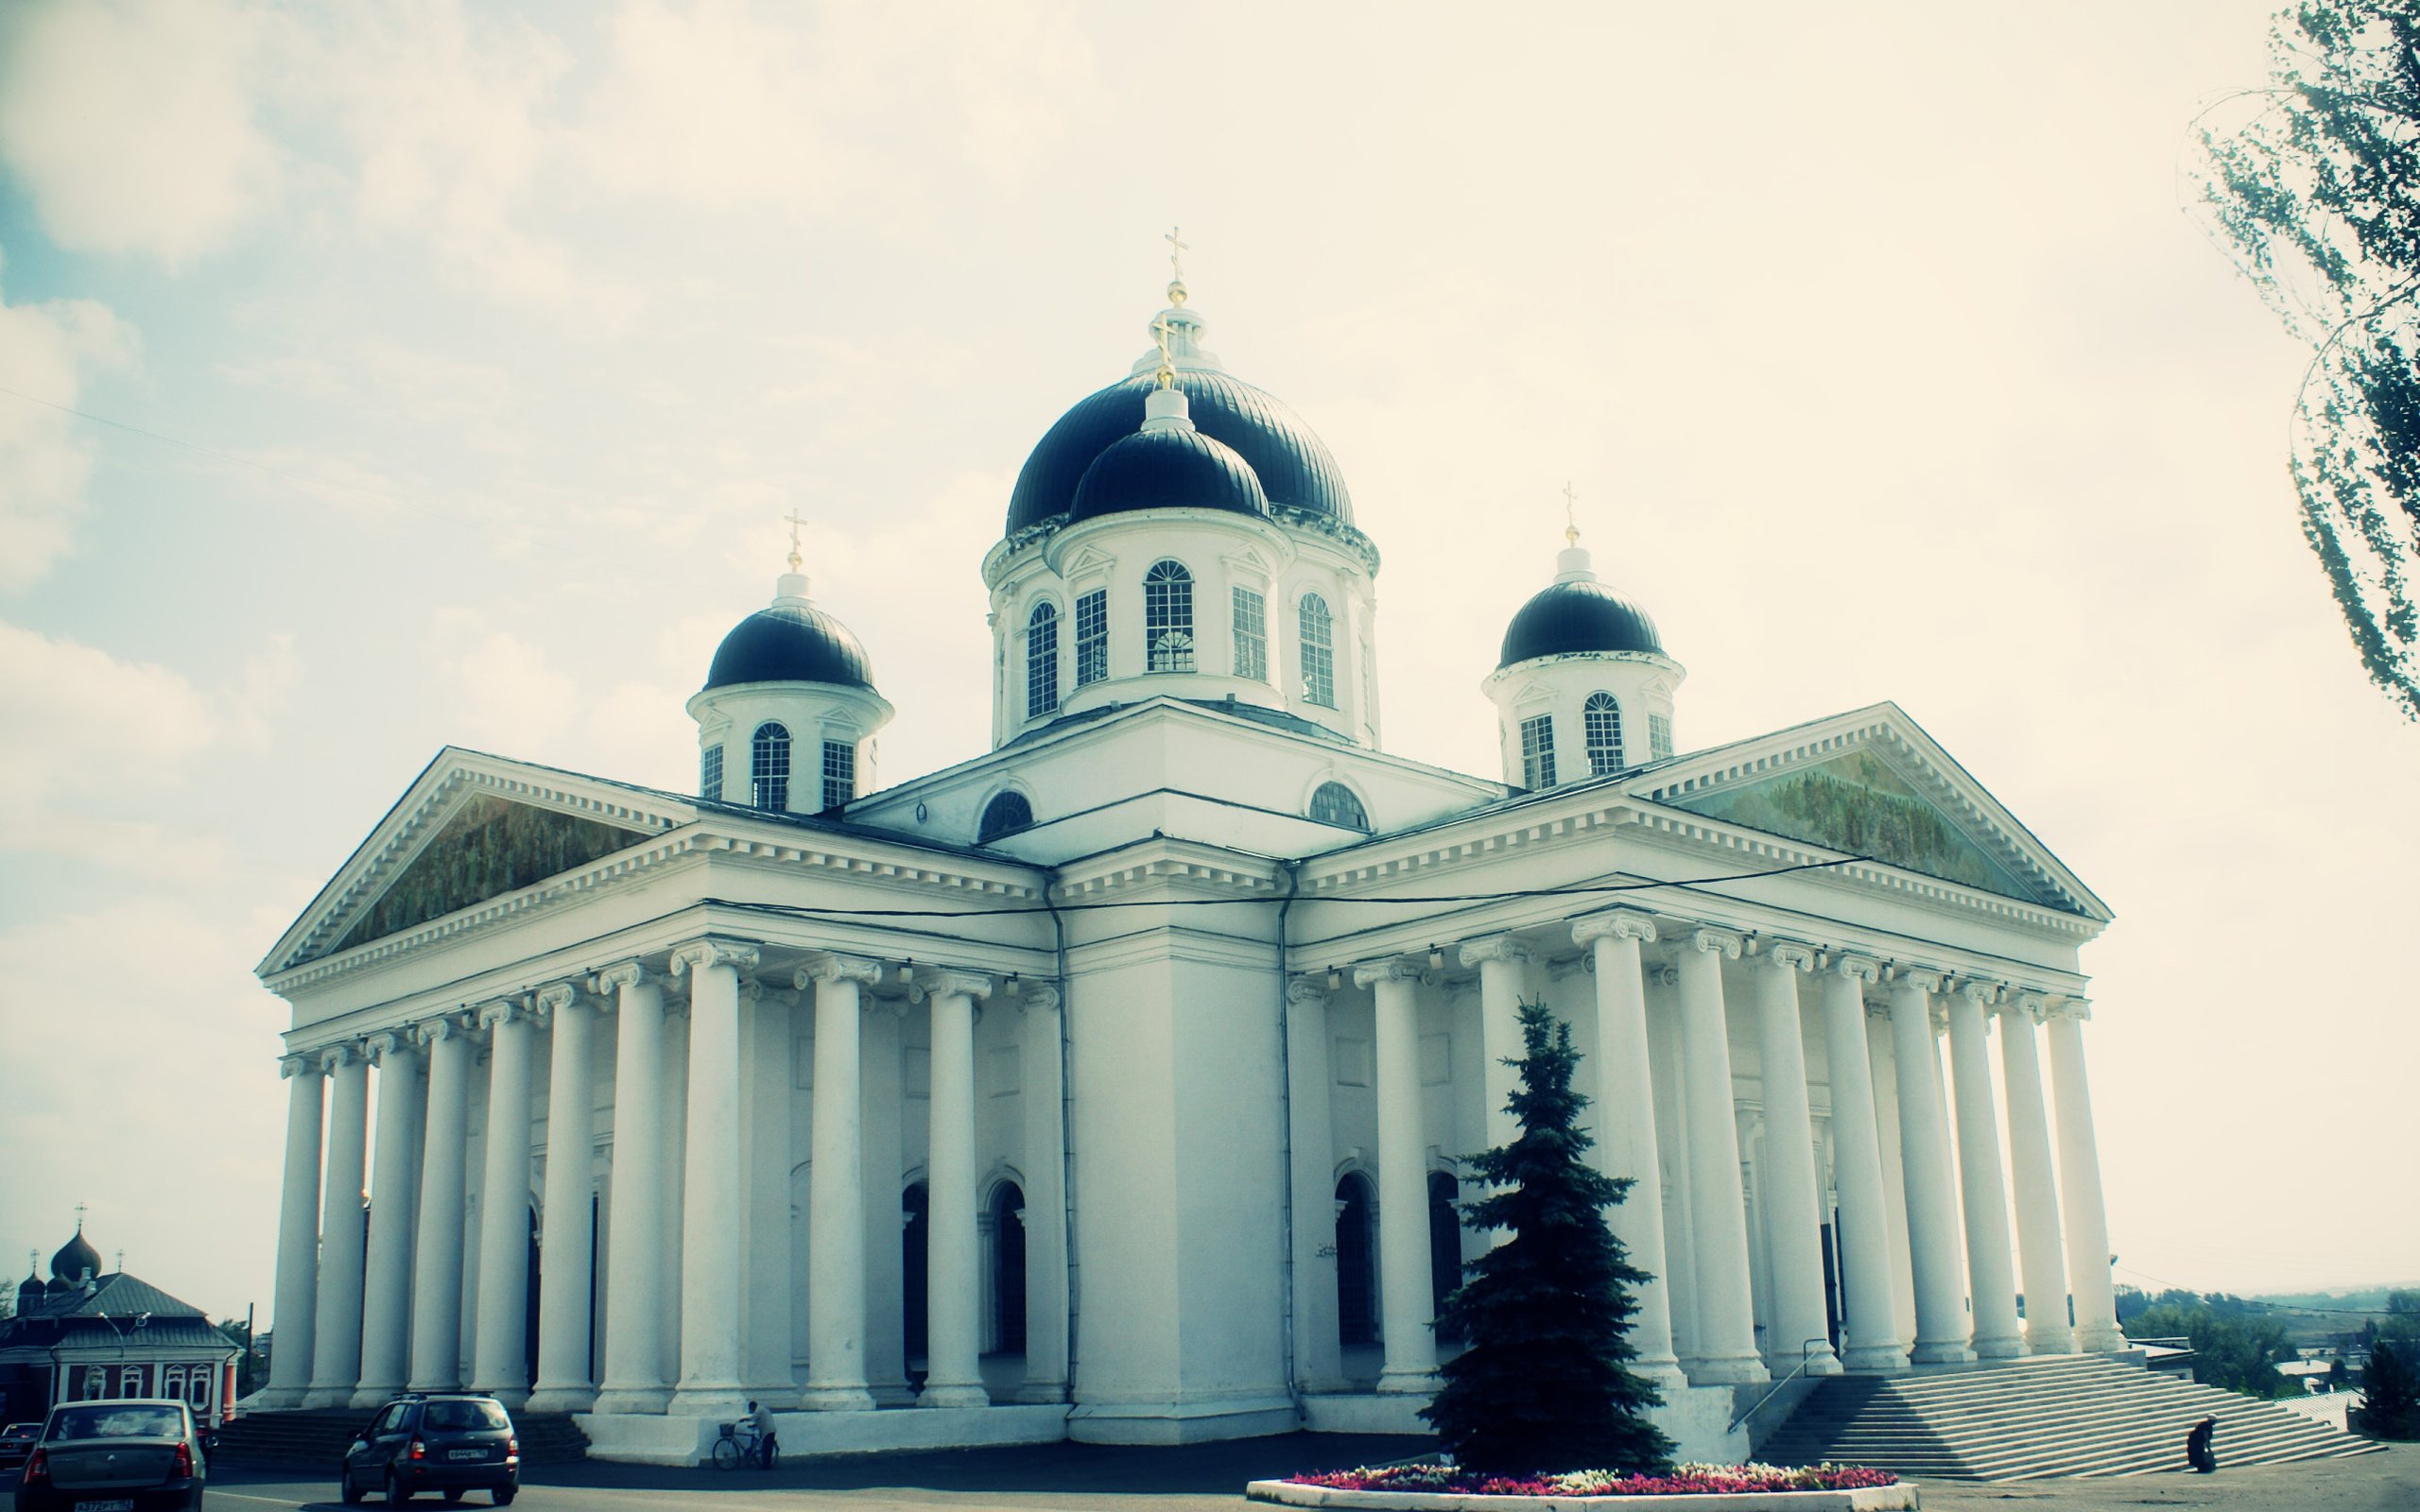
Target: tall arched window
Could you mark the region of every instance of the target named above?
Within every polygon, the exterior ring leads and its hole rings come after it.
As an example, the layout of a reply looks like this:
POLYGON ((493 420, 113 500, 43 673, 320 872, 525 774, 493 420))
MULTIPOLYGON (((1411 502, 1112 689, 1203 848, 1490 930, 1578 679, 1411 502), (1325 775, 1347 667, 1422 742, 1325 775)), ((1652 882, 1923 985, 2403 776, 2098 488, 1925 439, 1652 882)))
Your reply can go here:
POLYGON ((1195 646, 1191 575, 1181 563, 1164 558, 1150 566, 1145 576, 1146 665, 1150 673, 1195 671, 1195 646))
POLYGON ((991 1206, 994 1245, 993 1276, 996 1349, 1003 1353, 1024 1353, 1027 1344, 1027 1252, 1024 1220, 1025 1196, 1016 1183, 1004 1181, 994 1191, 991 1206))
POLYGON ((1028 617, 1026 637, 1028 718, 1036 718, 1055 711, 1059 702, 1059 615, 1055 605, 1046 601, 1036 604, 1028 617))
POLYGON ((790 771, 790 736, 786 727, 773 721, 757 726, 752 740, 752 804, 761 809, 783 810, 787 807, 787 786, 790 771))
POLYGON ((1331 613, 1323 598, 1315 593, 1305 593, 1300 603, 1298 615, 1302 679, 1305 697, 1309 703, 1329 708, 1337 708, 1331 613))
POLYGON ((1312 794, 1307 816, 1318 822, 1367 832, 1371 826, 1362 805, 1351 789, 1339 782, 1330 782, 1321 784, 1312 794))
POLYGON ((1584 740, 1591 776, 1602 776, 1617 771, 1622 767, 1622 736, 1620 713, 1617 702, 1611 693, 1599 691, 1589 696, 1583 706, 1584 740))
POLYGON ((1336 1185, 1335 1255, 1337 1263, 1340 1342, 1348 1346, 1377 1342, 1373 1232, 1374 1194, 1369 1180, 1357 1172, 1348 1172, 1336 1185))
POLYGON ((1013 790, 1007 790, 998 794, 987 803, 978 824, 977 844, 987 844, 995 839, 1030 826, 1034 819, 1026 795, 1013 790))

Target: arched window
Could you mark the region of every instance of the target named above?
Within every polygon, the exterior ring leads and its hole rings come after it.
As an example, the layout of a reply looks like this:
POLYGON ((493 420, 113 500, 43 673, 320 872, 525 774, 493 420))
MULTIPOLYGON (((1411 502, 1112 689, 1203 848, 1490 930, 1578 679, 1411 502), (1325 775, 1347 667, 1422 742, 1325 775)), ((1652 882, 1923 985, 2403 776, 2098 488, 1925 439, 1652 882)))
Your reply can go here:
POLYGON ((1023 1354, 1027 1344, 1027 1263, 1023 1193, 1014 1182, 1003 1182, 994 1192, 991 1204, 994 1246, 993 1300, 998 1351, 1023 1354))
MULTIPOLYGON (((166 1366, 162 1368, 159 1395, 163 1398, 181 1399, 184 1396, 185 1369, 181 1366, 166 1366)), ((197 1373, 203 1367, 196 1367, 197 1373)))
POLYGON ((1340 1342, 1347 1346, 1377 1343, 1373 1233, 1373 1194, 1368 1179, 1357 1172, 1348 1172, 1336 1186, 1335 1252, 1337 1263, 1340 1342))
POLYGON ((986 805, 978 824, 977 844, 984 844, 1028 827, 1033 823, 1033 816, 1028 800, 1023 794, 1013 790, 1007 790, 998 794, 986 805))
POLYGON ((1459 1184, 1452 1173, 1431 1172, 1427 1181, 1432 1294, 1432 1316, 1442 1314, 1445 1300, 1462 1282, 1461 1227, 1458 1211, 1459 1184))
POLYGON ((1586 753, 1592 776, 1609 775, 1622 767, 1622 736, 1619 706, 1612 694, 1600 691, 1589 696, 1583 707, 1584 734, 1586 753))
POLYGON ((1028 718, 1036 718, 1055 711, 1059 702, 1059 615, 1055 605, 1046 601, 1035 605, 1029 616, 1026 635, 1028 718))
POLYGON ((1299 623, 1301 667, 1305 699, 1312 704, 1329 708, 1337 708, 1331 614, 1323 599, 1316 593, 1306 593, 1300 602, 1298 617, 1299 623))
POLYGON ((1195 648, 1191 575, 1182 564, 1165 558, 1150 567, 1145 576, 1146 665, 1150 673, 1195 671, 1195 648))
POLYGON ((1307 815, 1313 821, 1366 832, 1372 827, 1359 800, 1351 789, 1339 782, 1330 782, 1322 784, 1313 792, 1307 815))
POLYGON ((1525 786, 1532 790, 1550 787, 1556 783, 1556 767, 1551 716, 1543 714, 1520 721, 1519 730, 1525 786))
POLYGON ((780 723, 768 722, 756 728, 752 739, 752 804, 761 809, 783 810, 787 807, 787 786, 790 771, 790 734, 780 723))

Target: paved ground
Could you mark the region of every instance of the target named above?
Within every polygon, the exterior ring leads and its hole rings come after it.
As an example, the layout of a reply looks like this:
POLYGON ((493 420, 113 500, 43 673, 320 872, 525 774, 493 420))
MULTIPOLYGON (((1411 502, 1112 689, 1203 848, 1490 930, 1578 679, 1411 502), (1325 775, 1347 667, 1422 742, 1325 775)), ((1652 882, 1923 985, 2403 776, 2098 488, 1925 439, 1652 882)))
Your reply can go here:
MULTIPOLYGON (((525 1486, 514 1512, 639 1512, 643 1509, 693 1509, 697 1512, 821 1512, 844 1506, 870 1512, 1139 1512, 1145 1508, 1233 1512, 1254 1506, 1239 1495, 1244 1481, 1300 1469, 1341 1467, 1397 1456, 1403 1440, 1301 1435, 1174 1449, 1129 1449, 1066 1444, 1017 1449, 876 1456, 786 1466, 769 1474, 590 1465, 542 1470, 525 1486)), ((2180 1474, 1983 1486, 1936 1481, 1922 1486, 1926 1508, 1985 1512, 2133 1512, 2138 1508, 2223 1508, 2227 1512, 2420 1512, 2420 1445, 2360 1458, 2222 1471, 2212 1477, 2180 1474)), ((218 1512, 338 1508, 329 1482, 269 1471, 228 1469, 214 1478, 207 1501, 218 1512)), ((0 1488, 14 1489, 12 1472, 0 1480, 0 1488)))

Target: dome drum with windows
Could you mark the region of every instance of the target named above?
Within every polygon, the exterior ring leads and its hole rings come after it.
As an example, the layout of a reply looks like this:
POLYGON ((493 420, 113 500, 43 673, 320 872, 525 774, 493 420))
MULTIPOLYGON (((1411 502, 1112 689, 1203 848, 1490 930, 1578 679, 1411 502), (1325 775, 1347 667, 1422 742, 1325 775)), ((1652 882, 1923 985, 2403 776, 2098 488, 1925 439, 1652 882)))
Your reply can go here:
POLYGON ((894 713, 874 688, 869 660, 853 632, 810 601, 795 534, 799 522, 794 514, 790 571, 780 577, 772 604, 742 620, 717 645, 704 684, 686 706, 700 733, 700 798, 766 810, 807 814, 835 812, 874 785, 874 736, 894 713))
POLYGON ((1599 580, 1574 527, 1553 580, 1516 610, 1504 636, 1497 668, 1480 686, 1498 710, 1501 753, 1508 783, 1535 790, 1619 772, 1672 756, 1674 693, 1686 672, 1666 653, 1652 621, 1642 608, 1599 580))

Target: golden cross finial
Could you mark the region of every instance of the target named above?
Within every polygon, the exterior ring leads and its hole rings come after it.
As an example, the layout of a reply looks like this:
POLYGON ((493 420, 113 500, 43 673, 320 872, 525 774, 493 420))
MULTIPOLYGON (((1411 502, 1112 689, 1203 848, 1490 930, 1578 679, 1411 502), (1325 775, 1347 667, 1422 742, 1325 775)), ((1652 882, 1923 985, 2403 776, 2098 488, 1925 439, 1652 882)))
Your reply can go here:
POLYGON ((786 518, 791 529, 790 551, 787 559, 790 571, 794 576, 803 570, 803 559, 800 543, 800 530, 804 522, 795 507, 786 518))
POLYGON ((1174 387, 1175 374, 1170 347, 1173 328, 1164 316, 1156 318, 1151 329, 1160 355, 1160 361, 1156 375, 1157 387, 1167 388, 1174 387))
POLYGON ((1576 524, 1576 488, 1567 480, 1563 491, 1566 505, 1566 541, 1571 547, 1576 548, 1581 536, 1576 524))
POLYGON ((1171 231, 1164 236, 1171 248, 1170 257, 1172 275, 1167 293, 1172 304, 1182 307, 1187 297, 1187 292, 1183 279, 1181 260, 1182 252, 1189 249, 1189 245, 1180 240, 1180 228, 1172 226, 1171 231))
POLYGON ((77 1214, 77 1231, 80 1233, 86 1211, 86 1205, 80 1202, 74 1207, 77 1214))

